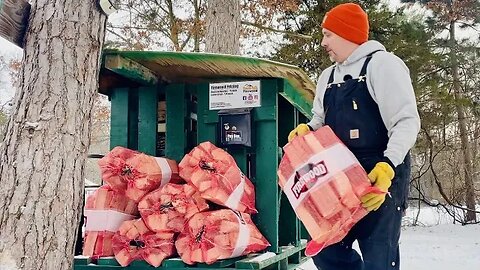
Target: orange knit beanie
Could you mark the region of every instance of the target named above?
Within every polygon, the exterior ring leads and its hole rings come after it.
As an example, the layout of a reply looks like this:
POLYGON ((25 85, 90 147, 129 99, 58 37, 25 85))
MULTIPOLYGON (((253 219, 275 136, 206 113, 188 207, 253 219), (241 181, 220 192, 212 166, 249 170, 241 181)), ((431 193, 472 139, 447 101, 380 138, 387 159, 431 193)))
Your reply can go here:
POLYGON ((357 44, 362 44, 368 40, 369 26, 368 17, 366 13, 359 5, 352 3, 347 3, 338 5, 327 12, 322 23, 322 27, 331 31, 347 40, 357 44))

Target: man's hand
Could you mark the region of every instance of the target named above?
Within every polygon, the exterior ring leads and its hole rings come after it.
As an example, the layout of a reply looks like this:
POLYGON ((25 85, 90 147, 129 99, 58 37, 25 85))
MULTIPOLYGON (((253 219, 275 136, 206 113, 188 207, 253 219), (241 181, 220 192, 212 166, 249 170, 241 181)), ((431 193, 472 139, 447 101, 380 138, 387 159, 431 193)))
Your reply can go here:
POLYGON ((393 168, 386 162, 378 162, 372 170, 368 175, 369 178, 372 184, 384 193, 380 194, 376 193, 369 193, 365 195, 361 198, 362 206, 369 211, 375 211, 379 209, 379 208, 385 200, 385 197, 391 184, 391 182, 395 175, 393 168))
POLYGON ((288 142, 291 142, 295 136, 302 136, 308 133, 310 130, 309 126, 306 124, 299 124, 296 128, 291 131, 288 137, 288 142))

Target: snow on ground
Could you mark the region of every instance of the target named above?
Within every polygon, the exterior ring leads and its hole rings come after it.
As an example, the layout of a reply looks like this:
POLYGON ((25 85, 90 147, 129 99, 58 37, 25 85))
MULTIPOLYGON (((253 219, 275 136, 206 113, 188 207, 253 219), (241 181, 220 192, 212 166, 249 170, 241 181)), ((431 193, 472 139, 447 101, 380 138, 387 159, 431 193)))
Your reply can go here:
POLYGON ((480 269, 480 224, 463 226, 456 224, 441 224, 428 227, 421 226, 411 227, 405 227, 402 232, 401 241, 401 261, 402 269, 408 270, 421 269, 450 270, 476 270, 480 269))
MULTIPOLYGON (((420 214, 418 220, 420 225, 416 226, 403 226, 400 243, 401 265, 401 270, 421 270, 425 269, 446 270, 480 270, 480 224, 470 225, 463 226, 459 224, 453 224, 452 220, 445 213, 434 208, 421 208, 420 214)), ((413 218, 417 215, 418 208, 409 208, 403 224, 411 224, 413 218)), ((310 259, 298 269, 307 270, 316 270, 315 266, 310 259)))

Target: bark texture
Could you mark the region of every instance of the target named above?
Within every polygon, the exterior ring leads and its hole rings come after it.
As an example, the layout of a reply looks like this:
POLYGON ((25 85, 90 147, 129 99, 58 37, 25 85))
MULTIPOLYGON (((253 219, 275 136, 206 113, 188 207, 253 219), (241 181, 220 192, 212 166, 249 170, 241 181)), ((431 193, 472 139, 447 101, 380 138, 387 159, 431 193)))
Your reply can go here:
POLYGON ((72 269, 74 249, 81 207, 83 201, 84 183, 83 170, 90 141, 91 115, 97 88, 101 49, 104 41, 106 16, 101 13, 94 0, 77 1, 67 0, 33 0, 27 33, 19 88, 16 95, 13 114, 9 121, 3 145, 0 152, 0 269, 72 269))
POLYGON ((206 52, 229 54, 236 55, 240 55, 240 44, 239 42, 241 25, 240 8, 240 0, 208 0, 206 20, 207 21, 206 38, 206 52))

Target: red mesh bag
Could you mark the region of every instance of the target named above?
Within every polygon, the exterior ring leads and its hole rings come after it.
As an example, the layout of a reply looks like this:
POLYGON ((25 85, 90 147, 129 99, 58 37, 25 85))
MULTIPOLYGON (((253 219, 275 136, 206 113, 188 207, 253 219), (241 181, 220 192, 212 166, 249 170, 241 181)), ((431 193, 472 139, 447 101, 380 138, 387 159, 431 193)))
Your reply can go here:
POLYGON ((177 184, 169 183, 164 186, 147 194, 139 203, 139 211, 147 227, 154 232, 171 231, 179 232, 183 231, 186 220, 194 214, 208 209, 208 205, 195 188, 189 184, 177 184))
POLYGON ((170 257, 175 254, 174 237, 174 232, 166 232, 156 233, 149 230, 145 225, 142 219, 136 219, 138 220, 125 221, 121 226, 113 238, 113 249, 117 262, 122 266, 128 266, 133 260, 144 260, 151 265, 155 267, 159 267, 165 258, 170 257))
POLYGON ((114 234, 118 229, 123 221, 136 218, 134 216, 138 214, 137 203, 129 199, 125 196, 112 190, 109 186, 102 186, 91 195, 87 199, 84 212, 85 217, 85 231, 83 251, 83 255, 95 258, 109 256, 113 256, 112 242, 112 238, 114 234))
POLYGON ((170 182, 176 183, 180 183, 181 179, 178 174, 178 168, 175 161, 164 158, 155 157, 125 148, 118 146, 113 149, 98 162, 101 170, 103 180, 107 183, 115 190, 126 194, 126 196, 137 202, 147 193, 170 182))
POLYGON ((284 155, 279 166, 278 174, 280 186, 286 195, 299 218, 305 226, 312 239, 307 245, 305 252, 307 256, 314 256, 324 248, 342 240, 353 226, 369 212, 361 206, 360 197, 370 192, 382 193, 379 189, 372 187, 367 175, 355 157, 327 125, 315 131, 301 137, 297 137, 284 147, 284 155))
POLYGON ((227 209, 214 211, 202 212, 193 215, 188 221, 183 232, 178 237, 175 243, 178 253, 183 261, 188 264, 192 264, 196 262, 211 264, 218 260, 222 259, 231 258, 263 250, 270 245, 253 223, 249 214, 239 212, 227 209))
POLYGON ((183 158, 179 165, 180 176, 198 189, 202 197, 205 199, 237 211, 248 213, 257 213, 255 206, 255 198, 254 187, 250 180, 241 172, 232 156, 222 149, 217 147, 209 142, 203 142, 195 148, 183 158))

